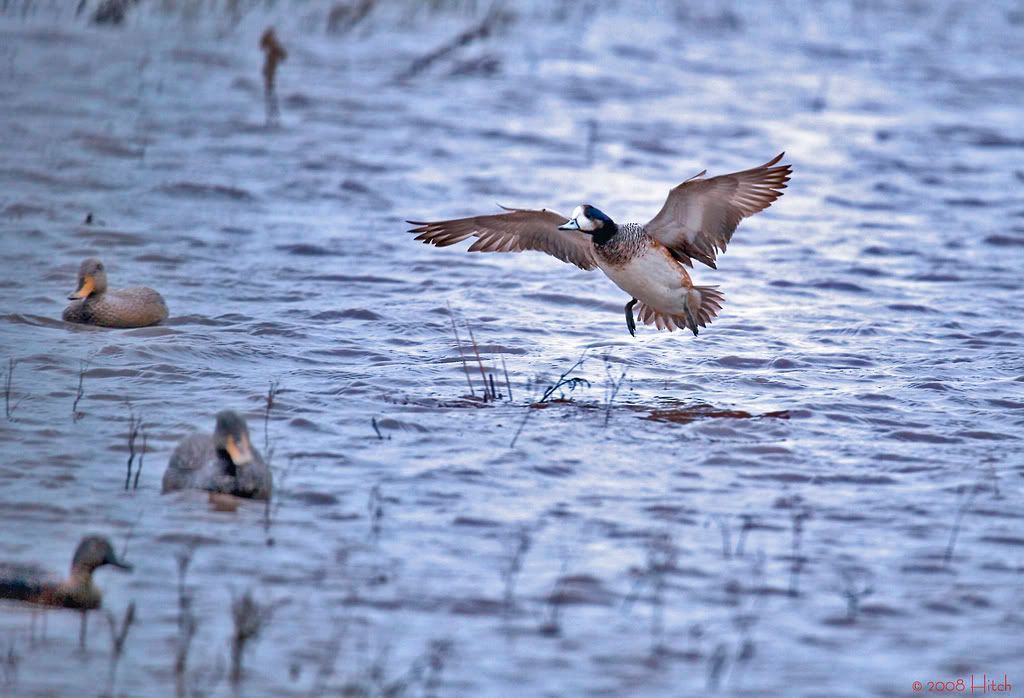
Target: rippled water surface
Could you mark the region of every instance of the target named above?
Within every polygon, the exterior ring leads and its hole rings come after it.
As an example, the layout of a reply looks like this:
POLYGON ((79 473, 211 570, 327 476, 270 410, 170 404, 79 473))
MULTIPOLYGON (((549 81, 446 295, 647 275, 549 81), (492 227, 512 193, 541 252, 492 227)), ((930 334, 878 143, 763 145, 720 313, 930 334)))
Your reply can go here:
MULTIPOLYGON (((22 605, 0 604, 0 695, 196 695, 689 696, 711 695, 912 696, 911 682, 998 674, 1024 686, 1024 447, 1024 196, 1024 16, 1016 3, 691 4, 581 10, 511 4, 488 37, 475 37, 403 80, 415 62, 485 17, 476 11, 411 12, 403 3, 376 9, 350 32, 326 32, 328 3, 270 4, 235 17, 218 7, 166 14, 144 2, 121 28, 95 27, 58 2, 4 6, 0 24, 0 360, 14 359, 9 419, 0 420, 0 559, 65 568, 82 532, 109 534, 136 570, 98 572, 107 611, 138 610, 114 679, 107 621, 94 613, 85 651, 78 649, 78 614, 51 611, 43 634, 22 605), (742 224, 717 270, 695 269, 697 283, 720 284, 728 299, 720 318, 698 337, 643 328, 630 339, 622 315, 623 294, 598 272, 588 274, 540 254, 476 255, 414 243, 404 222, 492 211, 497 203, 569 210, 587 200, 621 221, 649 219, 670 187, 706 167, 712 175, 756 165, 784 149, 795 170, 789 189, 771 209, 742 224), (225 407, 245 412, 257 446, 270 445, 279 494, 269 513, 254 502, 223 512, 200 493, 160 496, 160 477, 175 442, 225 407), (125 331, 72 326, 58 320, 82 257, 102 256, 113 286, 152 285, 166 297, 172 317, 160 327, 125 331), (232 600, 248 591, 274 615, 246 652, 241 686, 228 684, 232 600), (265 126, 257 36, 272 22, 290 53, 280 70, 281 126, 265 126), (469 353, 471 332, 502 400, 471 400, 448 307, 469 353), (178 557, 191 554, 184 590, 199 621, 183 678, 173 672, 179 629, 178 557), (143 418, 147 449, 137 490, 123 490, 131 415, 143 418), (579 385, 544 410, 527 407, 582 356, 579 385), (266 416, 268 385, 281 389, 266 416)), ((467 372, 477 399, 484 389, 475 355, 467 372)))

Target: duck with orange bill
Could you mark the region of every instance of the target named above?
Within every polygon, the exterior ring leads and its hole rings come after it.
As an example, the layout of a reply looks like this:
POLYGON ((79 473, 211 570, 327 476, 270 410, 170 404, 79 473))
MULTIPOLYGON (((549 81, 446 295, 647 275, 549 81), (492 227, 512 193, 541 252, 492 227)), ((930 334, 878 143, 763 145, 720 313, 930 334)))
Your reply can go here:
POLYGON ((162 493, 191 489, 261 500, 269 500, 272 490, 272 473, 260 453, 252 444, 245 419, 236 412, 227 409, 217 415, 214 433, 195 433, 181 440, 172 455, 162 481, 162 493))

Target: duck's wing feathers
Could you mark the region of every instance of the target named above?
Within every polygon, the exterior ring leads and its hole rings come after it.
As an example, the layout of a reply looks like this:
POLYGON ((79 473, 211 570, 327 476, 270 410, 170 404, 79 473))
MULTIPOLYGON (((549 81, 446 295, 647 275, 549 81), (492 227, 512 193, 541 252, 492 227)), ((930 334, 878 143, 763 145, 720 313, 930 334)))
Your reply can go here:
POLYGON ((201 477, 204 472, 211 470, 216 460, 216 454, 212 435, 204 433, 194 433, 182 439, 178 444, 172 454, 162 480, 162 493, 193 488, 197 479, 201 477))
POLYGON ((659 213, 646 226, 647 233, 668 247, 677 259, 692 266, 691 257, 715 269, 716 254, 725 249, 741 219, 766 209, 782 194, 791 173, 791 165, 777 165, 785 153, 781 153, 770 161, 761 166, 743 171, 705 179, 702 172, 672 189, 659 213))
POLYGON ((16 599, 26 601, 32 601, 37 598, 47 585, 56 583, 55 579, 48 572, 37 566, 33 565, 10 563, 0 563, 0 598, 16 599))
POLYGON ((503 207, 506 213, 432 222, 406 221, 415 227, 408 232, 417 234, 416 239, 440 247, 452 245, 472 236, 478 238, 467 251, 496 252, 518 252, 526 250, 541 251, 586 270, 591 270, 597 266, 593 244, 589 236, 577 230, 559 230, 558 226, 566 222, 567 218, 551 210, 510 209, 503 207))

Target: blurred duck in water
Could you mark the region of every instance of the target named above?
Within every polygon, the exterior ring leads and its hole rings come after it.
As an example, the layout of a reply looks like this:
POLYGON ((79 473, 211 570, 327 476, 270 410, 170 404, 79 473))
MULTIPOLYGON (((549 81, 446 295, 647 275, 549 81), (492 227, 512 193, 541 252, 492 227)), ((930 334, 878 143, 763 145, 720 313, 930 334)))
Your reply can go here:
POLYGON ((168 317, 168 309, 161 295, 153 289, 142 287, 111 290, 107 288, 107 278, 104 265, 98 258, 88 258, 81 263, 78 274, 78 286, 67 298, 77 301, 67 306, 63 312, 63 320, 68 322, 118 328, 135 328, 157 324, 168 317))
POLYGON ((99 608, 102 602, 101 592, 93 585, 92 574, 98 568, 105 565, 111 565, 131 572, 132 566, 118 559, 109 540, 100 536, 87 536, 81 540, 74 554, 68 580, 56 579, 38 566, 0 563, 0 598, 13 599, 41 605, 82 610, 91 610, 99 608))
POLYGON ((235 411, 221 411, 216 418, 216 426, 213 434, 198 433, 186 437, 179 443, 171 457, 162 482, 162 493, 188 489, 193 489, 261 500, 269 500, 272 489, 272 476, 269 466, 264 462, 260 453, 252 446, 247 426, 243 417, 235 411))

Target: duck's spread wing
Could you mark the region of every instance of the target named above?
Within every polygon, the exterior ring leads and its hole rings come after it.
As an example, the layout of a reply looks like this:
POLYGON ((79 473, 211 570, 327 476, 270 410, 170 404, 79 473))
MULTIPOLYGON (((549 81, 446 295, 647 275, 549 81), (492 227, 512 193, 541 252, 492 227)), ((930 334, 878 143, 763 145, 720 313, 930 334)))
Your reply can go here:
POLYGON ((647 233, 668 247, 676 258, 692 266, 691 257, 715 269, 716 254, 725 249, 741 219, 766 209, 782 194, 791 173, 791 165, 777 165, 785 153, 781 153, 770 161, 758 167, 735 173, 704 179, 702 172, 671 190, 661 210, 646 226, 647 233))
POLYGON ((440 247, 452 245, 472 236, 478 238, 467 251, 498 252, 518 252, 526 250, 535 250, 545 252, 563 261, 571 263, 585 270, 591 270, 597 266, 592 242, 589 236, 577 230, 559 230, 558 226, 566 222, 567 218, 551 210, 506 209, 506 213, 432 222, 406 221, 415 226, 409 232, 417 234, 416 239, 440 247))

